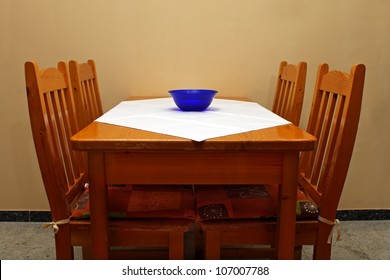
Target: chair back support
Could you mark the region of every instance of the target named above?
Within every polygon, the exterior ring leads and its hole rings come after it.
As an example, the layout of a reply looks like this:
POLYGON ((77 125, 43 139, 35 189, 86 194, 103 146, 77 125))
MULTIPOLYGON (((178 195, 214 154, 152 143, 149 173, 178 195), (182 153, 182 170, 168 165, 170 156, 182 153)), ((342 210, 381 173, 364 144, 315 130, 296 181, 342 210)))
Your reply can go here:
POLYGON ((29 113, 33 137, 37 156, 42 177, 46 192, 49 202, 53 220, 55 221, 69 218, 71 211, 71 203, 77 196, 86 182, 85 169, 86 171, 85 159, 81 153, 73 151, 70 144, 70 137, 78 131, 78 126, 75 118, 74 103, 68 77, 66 64, 63 62, 58 62, 58 68, 39 69, 37 63, 29 61, 25 63, 25 73, 29 113))
POLYGON ((96 71, 95 61, 89 60, 85 63, 78 64, 76 60, 70 60, 69 65, 70 76, 73 92, 74 92, 76 108, 80 115, 78 119, 79 125, 79 129, 83 128, 92 122, 103 114, 102 106, 96 71))
POLYGON ((299 125, 302 109, 304 97, 305 86, 306 78, 307 66, 306 62, 301 62, 297 65, 289 64, 288 65, 286 61, 282 61, 280 64, 278 75, 273 107, 272 111, 282 117, 291 122, 295 125, 299 125))
POLYGON ((328 64, 321 64, 318 69, 317 80, 307 130, 310 133, 316 136, 318 141, 316 149, 310 152, 304 152, 301 158, 299 183, 304 188, 319 207, 320 215, 332 222, 335 218, 338 204, 346 178, 357 132, 361 108, 365 74, 365 66, 361 64, 353 66, 350 73, 346 73, 339 71, 329 71, 328 64))

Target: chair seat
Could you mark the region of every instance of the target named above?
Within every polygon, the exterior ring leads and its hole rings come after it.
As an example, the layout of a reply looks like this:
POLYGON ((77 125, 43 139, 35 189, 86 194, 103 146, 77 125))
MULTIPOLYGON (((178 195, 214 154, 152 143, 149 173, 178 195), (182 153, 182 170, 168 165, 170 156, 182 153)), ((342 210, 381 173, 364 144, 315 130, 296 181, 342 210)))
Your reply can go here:
MULTIPOLYGON (((226 185, 224 186, 196 186, 195 194, 196 200, 197 220, 202 221, 220 219, 252 219, 259 218, 272 219, 276 218, 278 206, 278 185, 226 185)), ((296 214, 299 219, 316 217, 318 214, 318 208, 302 191, 298 189, 297 194, 296 214)))
MULTIPOLYGON (((109 217, 115 219, 124 219, 128 218, 141 219, 165 218, 170 219, 194 219, 196 215, 194 205, 194 197, 192 188, 189 186, 160 186, 125 186, 121 187, 113 186, 108 187, 108 201, 109 217)), ((90 217, 89 198, 89 190, 88 187, 78 201, 76 209, 71 214, 72 219, 87 219, 90 217)))

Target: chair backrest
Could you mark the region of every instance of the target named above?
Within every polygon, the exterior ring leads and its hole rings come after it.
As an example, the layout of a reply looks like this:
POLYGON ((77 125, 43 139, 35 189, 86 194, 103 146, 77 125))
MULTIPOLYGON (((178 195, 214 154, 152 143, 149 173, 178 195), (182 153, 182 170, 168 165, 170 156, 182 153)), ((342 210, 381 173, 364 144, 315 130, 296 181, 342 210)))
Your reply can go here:
POLYGON ((315 151, 305 152, 302 155, 300 165, 300 174, 299 183, 308 193, 313 200, 318 204, 321 216, 331 221, 335 218, 338 205, 347 174, 357 132, 361 108, 365 74, 365 66, 362 64, 354 65, 350 73, 346 73, 339 71, 329 71, 328 64, 321 64, 318 69, 317 79, 313 99, 307 130, 310 133, 316 136, 318 142, 315 151))
POLYGON ((273 106, 272 111, 287 120, 298 126, 300 121, 304 97, 305 86, 306 78, 307 66, 306 62, 301 62, 297 65, 289 64, 285 61, 281 61, 280 65, 277 80, 276 88, 273 106))
POLYGON ((85 63, 78 64, 78 62, 74 60, 70 60, 69 65, 70 77, 73 91, 75 98, 76 108, 79 113, 80 118, 79 116, 78 120, 79 124, 79 129, 83 128, 92 122, 103 114, 103 113, 99 89, 95 63, 93 60, 89 60, 85 63))
POLYGON ((83 154, 72 150, 70 141, 70 137, 78 131, 78 127, 75 117, 74 103, 72 97, 67 68, 64 62, 58 62, 58 68, 53 68, 39 69, 37 63, 29 61, 25 63, 25 72, 28 106, 33 137, 37 156, 42 177, 51 210, 53 221, 69 218, 72 205, 72 203, 77 197, 86 183, 86 176, 85 174, 86 166, 83 154))

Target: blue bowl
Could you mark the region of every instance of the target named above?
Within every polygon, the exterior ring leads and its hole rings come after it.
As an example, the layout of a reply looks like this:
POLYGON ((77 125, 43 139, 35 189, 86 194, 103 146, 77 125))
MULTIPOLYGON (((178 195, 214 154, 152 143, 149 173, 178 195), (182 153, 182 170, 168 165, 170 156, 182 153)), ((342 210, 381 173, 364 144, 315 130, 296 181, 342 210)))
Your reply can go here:
POLYGON ((175 90, 170 90, 169 92, 173 99, 175 103, 181 110, 186 111, 202 111, 208 108, 217 92, 216 90, 202 89, 179 89, 175 90))

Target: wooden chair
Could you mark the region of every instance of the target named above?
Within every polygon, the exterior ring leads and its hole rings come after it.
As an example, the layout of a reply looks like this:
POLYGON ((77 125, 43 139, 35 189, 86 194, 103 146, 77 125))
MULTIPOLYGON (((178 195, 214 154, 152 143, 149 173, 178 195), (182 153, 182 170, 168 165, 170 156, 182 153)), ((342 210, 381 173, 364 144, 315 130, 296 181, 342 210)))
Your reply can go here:
POLYGON ((78 124, 79 122, 79 129, 81 129, 92 122, 103 114, 103 112, 99 89, 98 80, 96 72, 96 68, 94 60, 89 60, 85 63, 80 64, 74 60, 69 61, 69 66, 70 78, 72 87, 75 97, 75 102, 76 108, 79 113, 78 124))
POLYGON ((280 63, 272 111, 287 120, 298 126, 300 121, 304 97, 305 86, 306 78, 307 66, 306 62, 301 62, 297 65, 291 64, 287 64, 286 60, 280 63))
MULTIPOLYGON (((67 65, 63 62, 58 63, 58 68, 39 69, 37 63, 29 61, 25 63, 25 68, 27 95, 31 126, 36 152, 43 181, 50 207, 53 222, 47 225, 53 228, 55 235, 56 253, 57 259, 73 259, 73 246, 82 246, 84 258, 90 256, 91 240, 89 214, 89 191, 86 164, 82 153, 73 151, 70 145, 70 137, 78 131, 77 114, 72 96, 72 90, 69 84, 67 65)), ((182 259, 184 255, 184 234, 192 226, 192 220, 195 216, 193 191, 191 187, 181 186, 128 186, 124 187, 108 187, 110 217, 109 228, 109 240, 111 248, 110 258, 163 258, 182 259), (145 247, 156 247, 158 251, 143 250, 145 247), (128 204, 135 201, 136 206, 129 210, 128 204), (127 250, 136 246, 140 251, 127 250), (156 200, 161 204, 161 208, 155 206, 156 200), (145 198, 152 197, 153 202, 145 198), (172 203, 172 196, 177 200, 172 203)))
MULTIPOLYGON (((297 212, 296 237, 296 258, 300 258, 302 245, 314 245, 313 259, 331 259, 332 229, 337 225, 336 212, 347 174, 357 132, 361 107, 365 73, 365 66, 361 64, 353 66, 350 73, 346 73, 339 71, 329 71, 327 64, 321 64, 318 69, 317 78, 307 131, 317 137, 318 143, 315 151, 305 152, 301 155, 300 165, 297 212)), ((196 187, 196 202, 198 225, 203 232, 205 256, 207 259, 232 258, 275 258, 275 240, 278 186, 258 185, 260 186, 220 186, 196 187), (225 215, 211 216, 203 211, 217 207, 226 207, 225 215), (266 248, 252 245, 271 245, 266 248)))

